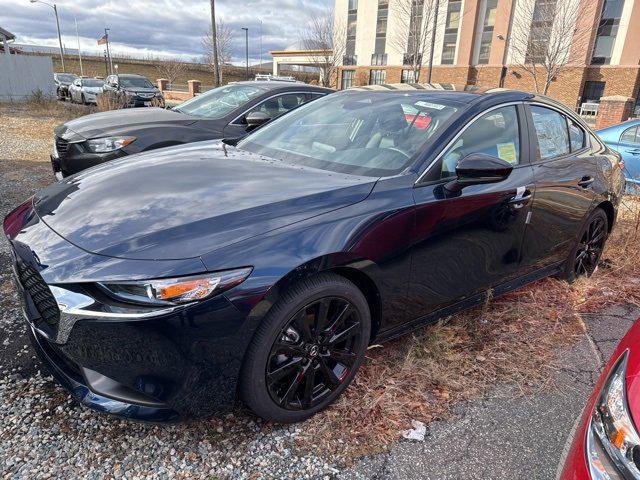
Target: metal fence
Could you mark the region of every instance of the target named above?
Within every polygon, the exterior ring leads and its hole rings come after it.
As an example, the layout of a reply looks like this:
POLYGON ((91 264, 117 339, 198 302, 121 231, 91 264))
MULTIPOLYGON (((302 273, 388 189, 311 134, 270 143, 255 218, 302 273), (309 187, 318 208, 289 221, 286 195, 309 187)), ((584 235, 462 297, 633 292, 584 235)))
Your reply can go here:
POLYGON ((53 76, 53 67, 51 57, 44 57, 25 55, 8 55, 4 53, 0 55, 0 101, 22 101, 26 100, 34 94, 39 92, 48 97, 55 97, 55 90, 53 76))

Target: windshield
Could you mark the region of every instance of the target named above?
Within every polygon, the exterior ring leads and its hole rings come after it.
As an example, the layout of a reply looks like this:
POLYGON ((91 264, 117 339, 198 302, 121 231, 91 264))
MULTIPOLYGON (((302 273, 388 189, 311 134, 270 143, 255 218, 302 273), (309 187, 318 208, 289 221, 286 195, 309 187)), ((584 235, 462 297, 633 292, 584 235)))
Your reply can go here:
POLYGON ((150 81, 143 77, 119 77, 119 84, 121 87, 153 88, 154 86, 150 81))
POLYGON ((173 110, 191 115, 215 119, 223 118, 238 108, 246 104, 264 92, 263 88, 242 84, 236 84, 214 89, 202 95, 193 98, 183 103, 173 110))
POLYGON ((102 87, 104 83, 102 80, 92 79, 84 79, 82 83, 83 83, 83 86, 88 87, 102 87))
POLYGON ((352 91, 330 95, 301 107, 256 131, 239 144, 239 148, 288 162, 343 173, 377 177, 393 175, 407 167, 414 156, 436 131, 440 131, 447 120, 457 111, 456 107, 440 98, 435 101, 433 94, 404 94, 352 91))
POLYGON ((57 77, 59 81, 64 82, 70 83, 74 81, 78 77, 72 74, 58 74, 57 77))

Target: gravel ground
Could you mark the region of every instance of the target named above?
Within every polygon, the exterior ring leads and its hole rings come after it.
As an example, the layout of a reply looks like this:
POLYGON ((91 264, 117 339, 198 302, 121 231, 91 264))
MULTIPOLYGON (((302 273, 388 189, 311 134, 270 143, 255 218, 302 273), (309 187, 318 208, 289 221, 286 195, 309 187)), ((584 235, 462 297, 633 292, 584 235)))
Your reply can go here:
MULTIPOLYGON (((30 347, 18 302, 11 283, 8 244, 2 236, 0 249, 0 478, 23 479, 56 478, 253 478, 332 478, 339 470, 312 453, 300 454, 295 444, 298 427, 277 427, 266 424, 239 409, 226 416, 190 424, 158 425, 135 423, 96 413, 78 404, 45 372, 30 347)), ((58 119, 50 118, 37 120, 12 106, 11 115, 0 129, 0 219, 38 189, 54 181, 47 158, 51 143, 51 129, 58 119), (37 128, 47 134, 32 135, 27 145, 24 132, 19 133, 23 126, 27 129, 37 128)), ((7 106, 1 106, 0 113, 7 113, 7 106)))

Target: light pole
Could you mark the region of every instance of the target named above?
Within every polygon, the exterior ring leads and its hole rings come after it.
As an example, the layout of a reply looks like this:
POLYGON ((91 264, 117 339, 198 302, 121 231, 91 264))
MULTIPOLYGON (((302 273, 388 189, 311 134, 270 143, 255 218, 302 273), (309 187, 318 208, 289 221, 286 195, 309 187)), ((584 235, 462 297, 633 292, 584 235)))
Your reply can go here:
POLYGON ((245 31, 245 41, 246 47, 245 45, 246 57, 246 80, 249 80, 249 62, 248 35, 248 31, 249 29, 245 27, 241 27, 243 28, 241 29, 245 31))
POLYGON ((215 0, 210 0, 211 17, 212 31, 212 49, 213 61, 215 73, 215 86, 220 86, 221 82, 221 74, 220 76, 221 67, 219 64, 218 53, 218 49, 217 28, 215 10, 215 0))
POLYGON ((58 15, 57 8, 56 4, 51 4, 46 2, 42 0, 30 0, 31 3, 41 3, 49 6, 54 10, 57 28, 58 39, 59 39, 60 54, 62 70, 64 72, 66 72, 65 66, 64 57, 63 47, 61 39, 61 34, 58 15))

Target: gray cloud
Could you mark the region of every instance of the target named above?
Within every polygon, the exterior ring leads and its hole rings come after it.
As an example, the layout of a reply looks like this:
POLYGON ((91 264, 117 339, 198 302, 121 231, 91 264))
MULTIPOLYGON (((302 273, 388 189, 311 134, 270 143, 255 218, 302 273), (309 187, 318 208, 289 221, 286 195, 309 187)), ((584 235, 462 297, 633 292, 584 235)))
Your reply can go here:
MULTIPOLYGON (((64 45, 68 48, 76 48, 74 15, 77 17, 82 50, 98 52, 102 50, 96 43, 106 27, 111 28, 110 38, 115 53, 129 54, 174 55, 197 59, 202 53, 201 38, 208 30, 210 23, 209 2, 205 0, 196 1, 178 0, 107 0, 100 2, 89 0, 57 0, 64 45)), ((262 50, 265 61, 269 60, 268 50, 283 49, 297 42, 301 28, 310 17, 319 14, 332 4, 333 0, 216 0, 216 12, 234 31, 233 54, 234 60, 241 61, 244 57, 244 33, 240 28, 249 27, 250 56, 255 62, 260 56, 260 23, 262 19, 262 50)), ((32 4, 27 0, 0 0, 0 25, 18 36, 17 42, 57 47, 57 36, 54 16, 51 8, 41 3, 32 4)))

